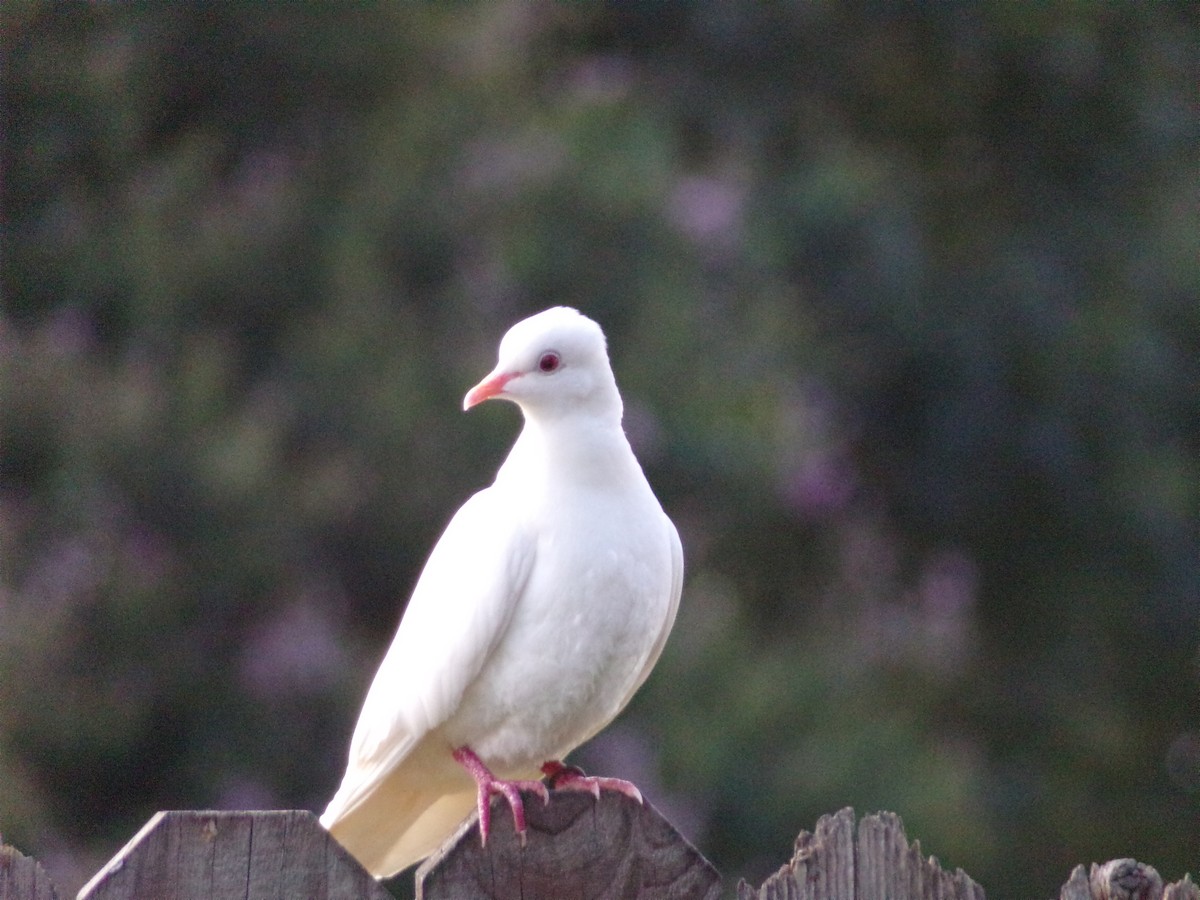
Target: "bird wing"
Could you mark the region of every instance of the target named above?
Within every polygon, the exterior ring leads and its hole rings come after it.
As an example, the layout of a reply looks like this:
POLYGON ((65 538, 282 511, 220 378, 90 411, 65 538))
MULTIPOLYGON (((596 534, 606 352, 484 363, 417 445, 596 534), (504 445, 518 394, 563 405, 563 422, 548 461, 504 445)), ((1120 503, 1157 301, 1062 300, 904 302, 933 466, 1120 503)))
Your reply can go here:
POLYGON ((414 590, 395 637, 370 688, 352 738, 346 777, 321 819, 327 826, 353 812, 412 751, 424 735, 450 717, 505 631, 532 570, 537 542, 530 530, 515 520, 506 494, 492 487, 475 494, 459 509, 436 544, 414 590))

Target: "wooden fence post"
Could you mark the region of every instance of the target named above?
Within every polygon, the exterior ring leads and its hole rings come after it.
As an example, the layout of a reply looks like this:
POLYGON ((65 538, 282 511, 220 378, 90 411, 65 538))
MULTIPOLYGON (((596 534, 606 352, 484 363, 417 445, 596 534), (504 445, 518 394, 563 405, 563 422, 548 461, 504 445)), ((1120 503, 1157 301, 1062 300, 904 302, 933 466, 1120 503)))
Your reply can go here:
POLYGON ((1187 874, 1178 882, 1165 886, 1159 873, 1151 866, 1126 858, 1110 861, 1102 865, 1093 863, 1087 871, 1083 865, 1077 865, 1061 891, 1059 900, 1200 900, 1200 890, 1187 874))
POLYGON ((77 900, 188 900, 205 897, 217 900, 391 900, 391 895, 344 850, 307 810, 284 811, 178 811, 158 813, 81 891, 77 900))
POLYGON ((481 847, 476 815, 467 821, 453 837, 419 867, 416 875, 418 900, 486 900, 517 897, 527 900, 560 900, 582 896, 599 900, 715 900, 720 894, 720 876, 710 863, 667 822, 650 803, 640 804, 625 795, 605 791, 599 800, 581 792, 553 791, 548 805, 532 794, 524 794, 528 838, 522 847, 513 829, 507 804, 494 798, 488 847, 481 847))
POLYGON ((22 854, 14 848, 6 845, 0 839, 0 900, 58 900, 58 895, 47 873, 37 861, 22 854))
POLYGON ((792 860, 756 890, 743 881, 738 886, 737 900, 894 900, 985 900, 984 890, 960 869, 951 874, 942 870, 934 857, 922 857, 919 841, 909 845, 900 817, 888 812, 865 816, 855 828, 855 810, 846 808, 835 814, 822 816, 813 832, 802 831, 797 838, 792 860))

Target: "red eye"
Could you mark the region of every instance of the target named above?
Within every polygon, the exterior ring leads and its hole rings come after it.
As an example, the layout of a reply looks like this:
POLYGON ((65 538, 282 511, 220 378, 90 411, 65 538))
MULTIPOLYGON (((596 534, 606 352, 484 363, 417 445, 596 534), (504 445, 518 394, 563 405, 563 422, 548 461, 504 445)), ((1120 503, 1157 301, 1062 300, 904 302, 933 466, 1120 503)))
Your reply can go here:
POLYGON ((538 367, 541 372, 546 373, 551 373, 557 370, 561 364, 561 359, 558 353, 553 351, 548 351, 541 356, 538 362, 538 367))

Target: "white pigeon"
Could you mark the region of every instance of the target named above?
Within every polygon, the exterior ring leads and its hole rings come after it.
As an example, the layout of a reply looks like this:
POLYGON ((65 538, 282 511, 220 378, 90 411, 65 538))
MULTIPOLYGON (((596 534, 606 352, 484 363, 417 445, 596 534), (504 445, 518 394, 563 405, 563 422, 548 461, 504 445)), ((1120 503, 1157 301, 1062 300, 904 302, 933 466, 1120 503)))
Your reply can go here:
POLYGON ((676 619, 684 561, 678 535, 650 488, 621 427, 622 405, 599 325, 572 309, 557 306, 519 322, 502 339, 496 368, 465 396, 464 410, 492 397, 514 401, 523 411, 524 428, 492 485, 471 497, 453 517, 426 563, 395 636, 368 693, 351 742, 347 773, 320 821, 375 877, 388 877, 432 853, 477 805, 486 842, 491 794, 507 797, 518 833, 525 834, 521 789, 547 796, 539 771, 557 788, 589 790, 598 797, 600 786, 641 796, 627 781, 590 778, 559 761, 613 720, 648 676, 676 619))

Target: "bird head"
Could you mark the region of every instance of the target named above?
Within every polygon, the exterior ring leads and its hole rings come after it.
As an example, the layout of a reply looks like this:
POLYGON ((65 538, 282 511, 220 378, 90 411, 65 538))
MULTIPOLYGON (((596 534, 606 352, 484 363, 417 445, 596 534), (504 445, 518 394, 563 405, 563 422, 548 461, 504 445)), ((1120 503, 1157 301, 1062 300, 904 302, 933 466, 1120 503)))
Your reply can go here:
POLYGON ((609 362, 603 333, 595 322, 573 309, 566 307, 554 307, 523 320, 510 328, 500 343, 498 363, 492 372, 467 393, 463 403, 464 411, 490 398, 506 399, 518 404, 526 415, 544 418, 585 410, 615 413, 618 421, 621 413, 621 403, 609 362))

